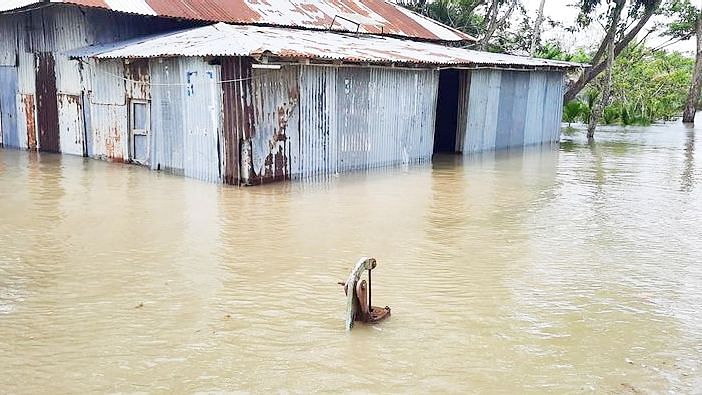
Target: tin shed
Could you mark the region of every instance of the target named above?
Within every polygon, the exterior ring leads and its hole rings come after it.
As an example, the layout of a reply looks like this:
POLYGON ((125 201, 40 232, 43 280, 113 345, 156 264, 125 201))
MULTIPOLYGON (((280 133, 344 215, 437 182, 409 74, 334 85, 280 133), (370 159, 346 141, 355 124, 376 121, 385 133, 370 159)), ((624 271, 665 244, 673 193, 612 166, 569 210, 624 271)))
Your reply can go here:
MULTIPOLYGON (((214 169, 218 166, 220 180, 230 183, 252 184, 378 167, 429 161, 434 153, 440 151, 468 153, 558 141, 564 72, 578 64, 480 52, 390 37, 255 26, 219 24, 71 51, 70 56, 83 59, 99 73, 103 60, 120 60, 128 63, 138 59, 151 59, 151 80, 172 82, 151 85, 151 92, 172 92, 162 97, 189 97, 204 91, 208 95, 166 113, 171 114, 180 110, 184 117, 197 116, 197 125, 209 125, 187 133, 175 127, 165 127, 170 118, 162 116, 170 104, 159 99, 150 104, 153 117, 152 168, 175 168, 159 158, 167 158, 175 148, 159 144, 163 136, 206 134, 212 137, 204 146, 211 154, 196 158, 214 169), (175 80, 168 80, 160 64, 178 64, 175 80), (210 81, 198 81, 206 74, 210 81)), ((197 178, 214 179, 214 171, 197 178)), ((181 147, 187 151, 189 145, 182 139, 181 147)))

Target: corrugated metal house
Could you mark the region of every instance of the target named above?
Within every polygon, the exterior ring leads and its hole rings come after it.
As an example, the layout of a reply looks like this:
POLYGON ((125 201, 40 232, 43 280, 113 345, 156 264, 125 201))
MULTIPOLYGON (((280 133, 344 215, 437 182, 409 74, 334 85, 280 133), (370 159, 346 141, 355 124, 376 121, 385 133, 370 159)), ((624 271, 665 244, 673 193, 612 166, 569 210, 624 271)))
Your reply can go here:
POLYGON ((3 145, 126 161, 214 182, 251 184, 429 160, 434 152, 474 152, 558 141, 559 135, 564 72, 576 64, 470 51, 442 44, 471 41, 471 37, 380 0, 259 2, 210 0, 195 8, 195 0, 139 0, 119 3, 97 0, 63 1, 59 4, 25 1, 0 9, 0 31, 13 34, 1 42, 0 83, 15 88, 0 95, 3 145), (122 10, 107 4, 122 3, 122 10), (210 21, 230 22, 208 25, 210 21))

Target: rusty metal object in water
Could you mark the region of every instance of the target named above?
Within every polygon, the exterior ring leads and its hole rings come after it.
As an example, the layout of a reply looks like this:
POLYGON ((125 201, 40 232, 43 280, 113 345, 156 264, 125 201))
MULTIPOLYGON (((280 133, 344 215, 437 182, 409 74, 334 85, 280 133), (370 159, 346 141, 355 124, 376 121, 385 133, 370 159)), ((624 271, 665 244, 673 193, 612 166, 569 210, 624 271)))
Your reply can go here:
POLYGON ((373 258, 364 258, 359 260, 352 270, 348 278, 345 282, 339 282, 344 288, 347 297, 346 320, 346 330, 352 330, 355 321, 371 324, 378 322, 390 316, 391 310, 387 305, 383 308, 372 306, 370 298, 371 293, 370 274, 373 269, 377 266, 377 261, 373 258), (369 277, 368 287, 365 280, 360 280, 361 275, 367 270, 369 277))

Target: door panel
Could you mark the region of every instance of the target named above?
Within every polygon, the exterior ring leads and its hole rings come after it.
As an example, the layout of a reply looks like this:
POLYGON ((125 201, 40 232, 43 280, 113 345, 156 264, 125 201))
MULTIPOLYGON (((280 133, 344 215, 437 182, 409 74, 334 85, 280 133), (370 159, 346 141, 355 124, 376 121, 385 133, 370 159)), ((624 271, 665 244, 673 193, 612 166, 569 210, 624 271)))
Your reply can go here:
POLYGON ((84 135, 85 135, 83 118, 82 103, 81 96, 74 95, 58 94, 58 101, 60 110, 59 114, 60 144, 61 152, 74 155, 84 156, 84 135))
POLYGON ((135 163, 145 165, 149 165, 150 153, 150 149, 149 138, 151 126, 150 105, 149 101, 135 100, 130 100, 130 126, 129 130, 130 134, 129 160, 135 163))

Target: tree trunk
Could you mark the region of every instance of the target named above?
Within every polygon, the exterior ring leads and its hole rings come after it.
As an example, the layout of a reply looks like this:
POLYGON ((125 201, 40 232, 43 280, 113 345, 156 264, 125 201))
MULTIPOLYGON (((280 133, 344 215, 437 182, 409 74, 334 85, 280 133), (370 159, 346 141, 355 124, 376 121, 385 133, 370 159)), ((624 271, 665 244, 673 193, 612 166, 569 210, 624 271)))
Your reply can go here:
MULTIPOLYGON (((570 86, 564 96, 564 104, 574 99, 583 88, 600 74, 606 67, 606 61, 599 62, 602 54, 603 54, 607 44, 606 37, 592 61, 592 67, 585 70, 578 80, 570 86)), ((651 7, 646 9, 638 23, 621 38, 616 44, 614 50, 615 59, 638 34, 648 22, 660 5, 661 0, 657 0, 651 7)), ((618 18, 622 15, 620 11, 618 18)))
POLYGON ((687 99, 686 105, 683 114, 683 123, 690 123, 694 124, 694 121, 696 110, 700 95, 700 90, 702 87, 702 9, 697 17, 696 26, 696 35, 697 49, 695 66, 690 88, 687 99))
POLYGON ((541 0, 537 15, 537 16, 532 34, 532 38, 530 50, 530 56, 534 56, 535 53, 540 40, 541 26, 543 19, 543 14, 546 0, 541 0))
POLYGON ((488 26, 480 44, 480 50, 485 51, 488 49, 489 42, 499 26, 503 25, 513 12, 517 4, 517 0, 510 0, 510 4, 503 17, 498 19, 500 8, 499 0, 493 0, 487 12, 486 17, 489 21, 488 26))
POLYGON ((492 0, 488 8, 487 9, 485 18, 488 22, 486 31, 480 42, 480 50, 487 50, 488 42, 492 35, 491 30, 494 34, 494 25, 496 24, 497 16, 499 9, 498 0, 492 0))
POLYGON ((610 100, 611 92, 613 68, 615 56, 615 43, 616 33, 619 23, 621 14, 626 0, 616 0, 616 6, 612 11, 612 15, 610 19, 610 25, 605 39, 609 40, 607 43, 605 65, 606 73, 604 86, 600 100, 593 110, 589 122, 587 132, 587 137, 590 142, 594 138, 594 134, 598 123, 605 109, 608 105, 610 100))

